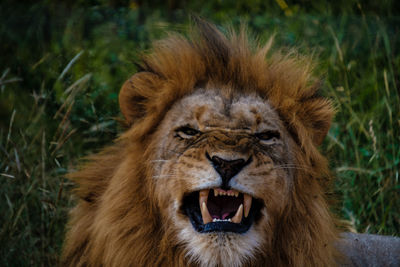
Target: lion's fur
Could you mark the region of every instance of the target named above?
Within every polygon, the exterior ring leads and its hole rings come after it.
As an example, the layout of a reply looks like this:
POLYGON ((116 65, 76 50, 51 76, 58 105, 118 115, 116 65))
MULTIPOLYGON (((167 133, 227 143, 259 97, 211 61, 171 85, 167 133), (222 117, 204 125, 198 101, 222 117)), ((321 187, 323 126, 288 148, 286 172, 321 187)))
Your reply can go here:
POLYGON ((257 250, 255 256, 242 263, 252 266, 325 266, 334 265, 336 252, 333 247, 337 234, 324 194, 331 183, 326 159, 321 155, 317 148, 328 131, 334 111, 330 102, 318 95, 319 81, 312 76, 313 64, 309 58, 299 56, 294 51, 270 53, 271 39, 263 48, 249 41, 243 28, 238 35, 232 31, 225 35, 208 23, 200 21, 190 39, 174 34, 155 44, 152 52, 143 56, 142 69, 123 85, 119 96, 121 110, 131 128, 119 137, 115 144, 101 153, 90 158, 80 171, 68 176, 78 185, 75 191, 80 200, 72 212, 63 252, 63 264, 71 266, 160 266, 180 266, 195 265, 200 262, 190 261, 186 247, 178 242, 176 230, 170 228, 168 223, 162 220, 163 207, 157 202, 155 181, 152 176, 154 150, 157 142, 154 138, 154 133, 167 112, 176 101, 200 88, 221 88, 227 96, 233 92, 244 94, 256 93, 269 101, 293 138, 295 145, 292 152, 297 166, 304 166, 294 171, 293 185, 285 211, 274 219, 269 241, 257 250))

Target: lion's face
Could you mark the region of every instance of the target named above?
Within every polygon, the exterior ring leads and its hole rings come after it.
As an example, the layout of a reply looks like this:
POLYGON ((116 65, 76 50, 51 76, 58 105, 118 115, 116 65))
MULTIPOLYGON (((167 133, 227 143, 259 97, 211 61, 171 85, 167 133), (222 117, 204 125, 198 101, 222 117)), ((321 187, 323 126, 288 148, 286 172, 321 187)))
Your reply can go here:
POLYGON ((247 41, 246 31, 224 35, 213 25, 199 20, 198 32, 188 39, 177 35, 156 43, 152 53, 144 55, 138 72, 125 82, 119 95, 120 107, 129 129, 121 135, 112 147, 93 157, 87 167, 69 176, 79 184, 76 193, 81 199, 72 214, 62 259, 71 266, 321 266, 330 266, 334 264, 335 249, 333 245, 338 236, 324 196, 330 181, 327 160, 318 152, 318 147, 328 132, 334 112, 332 103, 318 94, 320 84, 312 73, 312 61, 292 54, 287 55, 278 53, 268 56, 271 41, 263 46, 247 41))
POLYGON ((258 249, 271 238, 271 228, 274 222, 273 218, 279 215, 285 207, 291 180, 292 157, 290 152, 290 138, 277 114, 266 101, 255 95, 237 96, 224 96, 216 90, 198 90, 197 92, 178 101, 166 115, 156 134, 156 152, 153 160, 155 164, 153 177, 160 207, 163 216, 174 229, 180 241, 185 245, 192 260, 230 266, 237 264, 256 254, 258 249))

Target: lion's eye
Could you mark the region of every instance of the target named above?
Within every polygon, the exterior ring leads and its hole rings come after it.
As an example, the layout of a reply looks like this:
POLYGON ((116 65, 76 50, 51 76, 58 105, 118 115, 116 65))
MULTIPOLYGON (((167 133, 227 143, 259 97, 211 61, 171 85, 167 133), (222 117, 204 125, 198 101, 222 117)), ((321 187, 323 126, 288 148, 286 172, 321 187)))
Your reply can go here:
POLYGON ((176 132, 181 138, 189 138, 197 135, 201 132, 197 130, 187 126, 184 126, 177 129, 176 132))
POLYGON ((263 131, 265 132, 256 133, 255 135, 259 140, 264 141, 271 141, 276 140, 280 138, 280 133, 277 131, 263 131))

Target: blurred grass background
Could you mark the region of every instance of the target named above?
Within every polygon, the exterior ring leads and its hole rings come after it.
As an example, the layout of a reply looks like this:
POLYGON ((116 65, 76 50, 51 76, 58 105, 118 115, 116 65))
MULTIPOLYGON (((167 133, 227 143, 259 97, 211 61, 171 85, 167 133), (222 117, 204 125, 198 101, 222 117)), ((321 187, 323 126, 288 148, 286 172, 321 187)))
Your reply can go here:
POLYGON ((166 1, 92 0, 55 1, 41 0, 36 2, 3 0, 0 4, 0 251, 0 266, 55 266, 62 244, 68 210, 74 202, 68 191, 73 185, 63 177, 67 171, 73 170, 81 157, 97 151, 106 144, 111 143, 121 129, 114 119, 120 117, 117 99, 119 89, 123 82, 135 72, 138 54, 149 47, 152 41, 165 36, 166 32, 172 30, 184 33, 190 23, 188 14, 195 13, 220 25, 248 23, 250 30, 264 41, 272 34, 276 34, 275 47, 296 46, 301 52, 315 54, 320 61, 316 72, 325 78, 324 94, 334 100, 338 113, 322 149, 330 159, 333 172, 336 177, 335 193, 339 199, 337 211, 341 217, 349 221, 355 231, 392 235, 400 235, 400 185, 399 181, 400 153, 400 100, 399 96, 400 60, 400 2, 395 0, 372 1, 342 0, 335 1, 285 0, 219 0, 197 1, 170 0, 166 1))

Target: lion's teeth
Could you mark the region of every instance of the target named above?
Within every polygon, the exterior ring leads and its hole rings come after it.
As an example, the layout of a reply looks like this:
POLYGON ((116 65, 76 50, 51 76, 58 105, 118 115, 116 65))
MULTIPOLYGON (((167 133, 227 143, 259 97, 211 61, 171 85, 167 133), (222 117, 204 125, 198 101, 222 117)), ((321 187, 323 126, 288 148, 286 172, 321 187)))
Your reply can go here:
POLYGON ((231 221, 230 217, 229 219, 221 219, 213 218, 213 222, 231 222, 231 221))
POLYGON ((201 206, 204 201, 207 205, 207 201, 209 193, 209 189, 204 189, 206 190, 201 190, 199 193, 199 203, 201 206))
POLYGON ((235 215, 234 214, 234 218, 233 216, 231 220, 233 223, 240 223, 242 219, 243 213, 243 204, 241 204, 238 209, 235 215))
POLYGON ((250 195, 246 194, 244 194, 244 214, 246 218, 249 214, 251 208, 252 202, 252 197, 250 195))
POLYGON ((212 218, 209 212, 205 202, 202 202, 201 207, 201 212, 203 220, 203 223, 206 224, 212 222, 212 218))
POLYGON ((239 196, 239 192, 235 190, 230 190, 226 191, 218 188, 213 188, 215 189, 212 189, 214 193, 214 197, 221 196, 230 196, 234 197, 233 196, 237 197, 239 196))
POLYGON ((204 189, 206 190, 201 190, 199 193, 199 202, 202 216, 204 225, 205 224, 211 222, 212 220, 211 216, 207 208, 207 201, 209 193, 209 189, 204 189))

